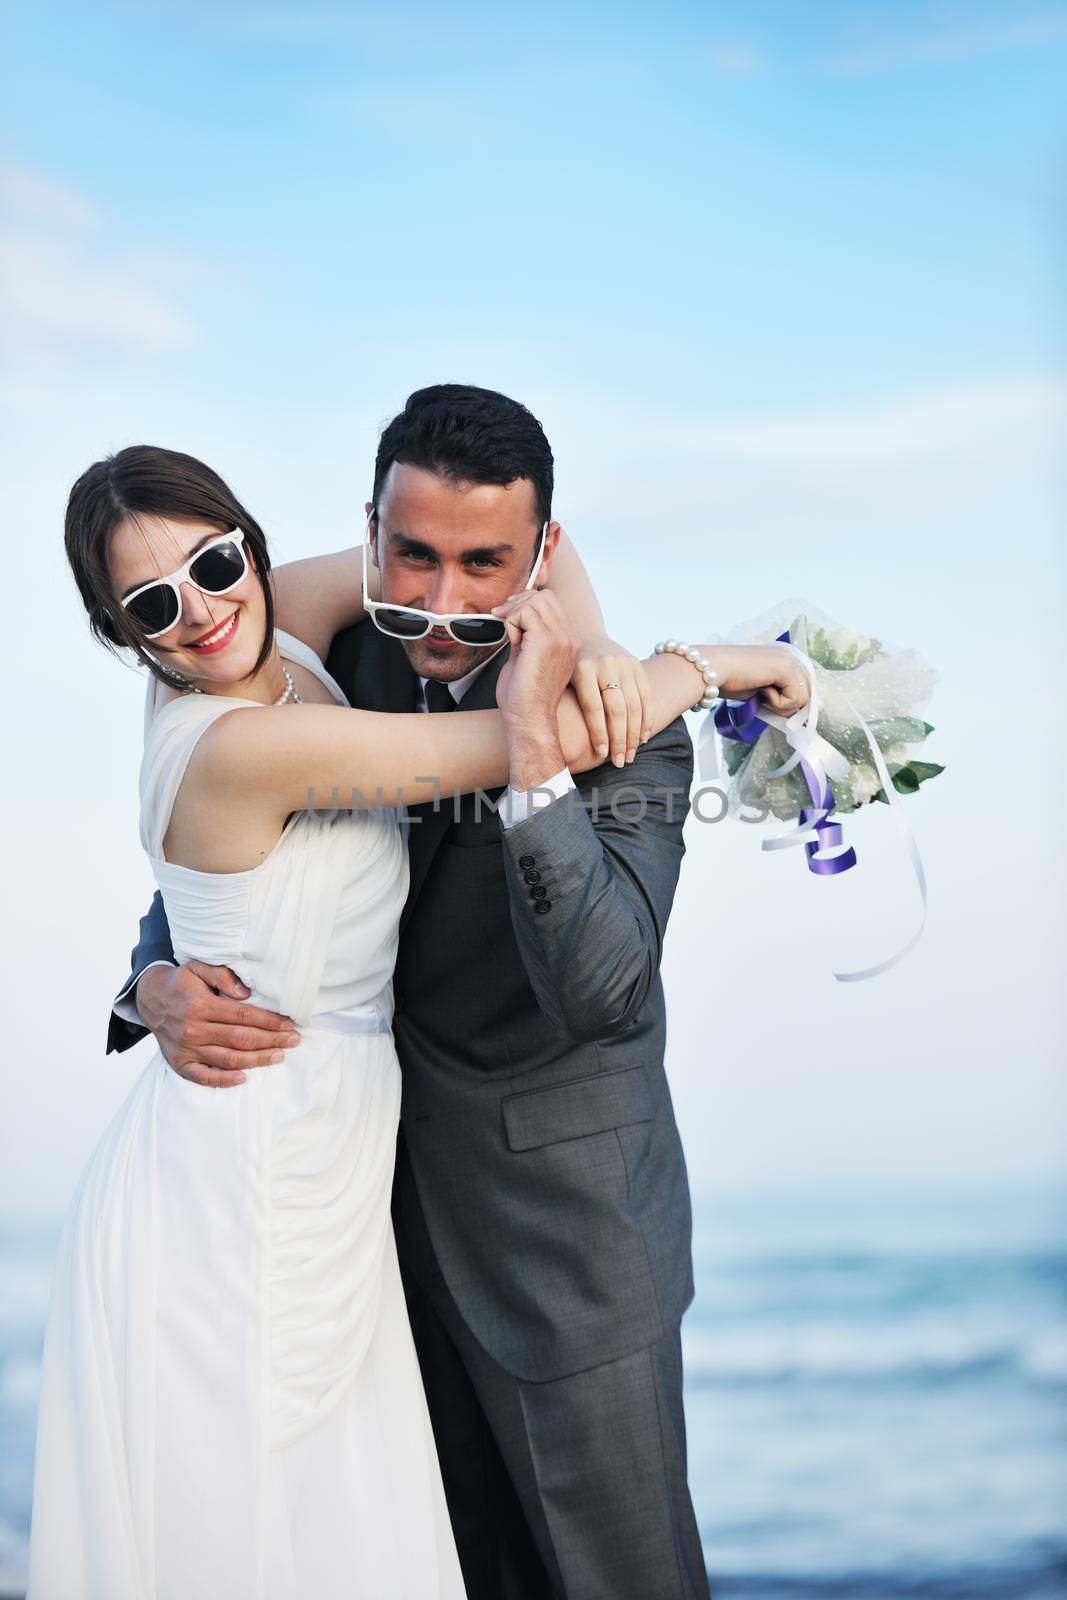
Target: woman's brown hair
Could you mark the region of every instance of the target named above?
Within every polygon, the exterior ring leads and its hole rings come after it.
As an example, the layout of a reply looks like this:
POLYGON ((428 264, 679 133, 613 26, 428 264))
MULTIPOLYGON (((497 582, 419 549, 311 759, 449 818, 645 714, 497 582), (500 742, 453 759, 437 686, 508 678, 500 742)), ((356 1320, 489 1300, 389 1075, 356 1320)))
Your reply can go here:
MULTIPOLYGON (((132 446, 93 464, 73 485, 65 517, 65 550, 95 638, 114 653, 129 648, 161 681, 173 685, 178 675, 154 660, 137 626, 114 594, 109 567, 110 540, 121 524, 143 515, 170 517, 242 530, 265 599, 266 625, 263 643, 252 673, 259 671, 269 657, 275 626, 274 598, 269 578, 270 560, 264 532, 213 469, 189 455, 155 446, 132 446)), ((166 649, 153 642, 152 649, 166 655, 166 649)))

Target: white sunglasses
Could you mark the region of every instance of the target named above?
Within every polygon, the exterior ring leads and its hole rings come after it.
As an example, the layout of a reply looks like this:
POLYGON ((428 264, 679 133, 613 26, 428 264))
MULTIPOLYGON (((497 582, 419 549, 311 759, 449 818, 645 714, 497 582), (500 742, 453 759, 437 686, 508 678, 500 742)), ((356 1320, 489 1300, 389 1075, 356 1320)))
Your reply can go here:
MULTIPOLYGON (((464 645, 485 647, 499 645, 508 637, 505 619, 489 614, 465 613, 440 614, 417 608, 371 600, 368 595, 368 549, 373 512, 367 523, 367 534, 363 549, 363 603, 375 626, 387 636, 403 640, 414 640, 424 637, 435 627, 444 628, 451 638, 464 645)), ((541 566, 549 522, 545 521, 542 527, 537 557, 524 590, 529 590, 534 584, 541 566)))
POLYGON ((235 529, 217 537, 202 547, 182 566, 170 574, 140 586, 121 600, 122 609, 128 610, 147 640, 154 640, 177 625, 182 615, 181 583, 190 582, 206 595, 219 596, 226 594, 240 583, 249 570, 243 530, 235 529))

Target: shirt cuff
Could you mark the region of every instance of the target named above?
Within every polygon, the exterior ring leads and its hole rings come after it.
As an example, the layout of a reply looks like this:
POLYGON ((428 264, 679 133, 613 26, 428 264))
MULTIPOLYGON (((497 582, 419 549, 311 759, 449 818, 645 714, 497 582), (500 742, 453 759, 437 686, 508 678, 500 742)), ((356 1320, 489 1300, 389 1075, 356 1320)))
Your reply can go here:
POLYGON ((515 826, 525 820, 536 811, 543 809, 576 788, 569 769, 565 768, 533 789, 525 791, 517 791, 509 785, 499 804, 498 813, 501 826, 506 829, 515 826))
POLYGON ((157 960, 150 963, 133 977, 113 1004, 113 1013, 126 1023, 138 1028, 144 1028, 145 1025, 138 1012, 136 1001, 136 985, 145 972, 156 966, 173 966, 174 963, 164 960, 157 960))

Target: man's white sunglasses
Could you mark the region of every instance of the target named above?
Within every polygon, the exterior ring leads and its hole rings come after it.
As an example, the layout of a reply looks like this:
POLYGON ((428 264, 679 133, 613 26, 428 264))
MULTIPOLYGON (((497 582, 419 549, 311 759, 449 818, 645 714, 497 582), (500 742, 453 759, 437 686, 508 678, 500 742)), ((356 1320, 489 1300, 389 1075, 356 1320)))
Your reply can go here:
MULTIPOLYGON (((490 614, 465 613, 455 614, 440 614, 414 607, 390 604, 370 599, 368 595, 368 561, 367 550, 371 535, 371 525, 375 518, 373 511, 367 522, 367 535, 363 548, 363 603, 375 626, 386 635, 403 640, 415 640, 426 636, 434 628, 442 628, 457 642, 470 646, 498 646, 508 637, 504 619, 490 614)), ((549 522, 542 526, 537 556, 524 590, 532 589, 541 566, 549 522)))

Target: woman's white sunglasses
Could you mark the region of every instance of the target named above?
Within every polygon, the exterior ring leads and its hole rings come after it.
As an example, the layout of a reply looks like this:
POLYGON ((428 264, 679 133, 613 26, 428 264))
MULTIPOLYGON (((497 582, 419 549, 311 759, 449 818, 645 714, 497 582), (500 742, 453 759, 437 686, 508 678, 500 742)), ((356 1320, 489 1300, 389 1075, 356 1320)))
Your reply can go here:
POLYGON ((242 529, 234 529, 215 538, 192 555, 187 562, 170 574, 143 585, 126 595, 121 602, 122 609, 128 610, 147 640, 154 640, 177 625, 182 615, 181 583, 190 582, 206 595, 219 596, 227 593, 239 584, 249 571, 242 529))
MULTIPOLYGON (((386 635, 403 640, 415 640, 426 636, 434 628, 442 628, 457 642, 471 646, 494 646, 502 644, 508 635, 504 619, 490 614, 462 613, 439 614, 418 608, 371 600, 368 595, 368 550, 374 513, 367 522, 367 534, 363 549, 363 603, 375 626, 386 635)), ((529 590, 534 584, 541 566, 549 522, 542 525, 537 557, 524 590, 529 590)))

